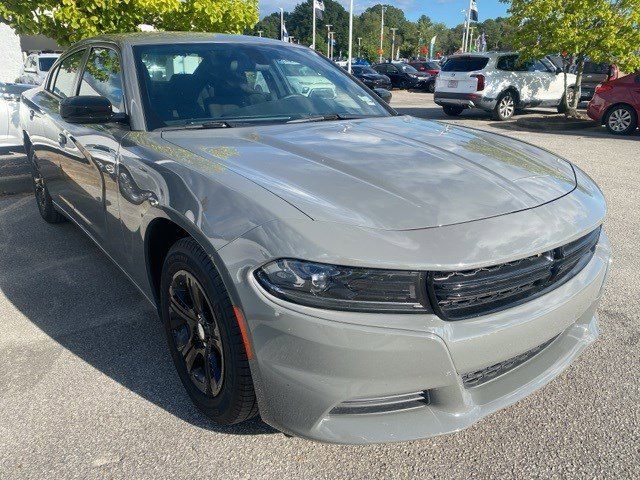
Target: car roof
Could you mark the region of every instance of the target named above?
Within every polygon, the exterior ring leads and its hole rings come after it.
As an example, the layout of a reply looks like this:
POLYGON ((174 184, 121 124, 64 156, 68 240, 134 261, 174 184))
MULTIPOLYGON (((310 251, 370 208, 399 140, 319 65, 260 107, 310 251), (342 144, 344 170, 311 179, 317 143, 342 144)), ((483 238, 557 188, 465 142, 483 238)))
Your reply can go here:
POLYGON ((510 51, 500 52, 491 51, 489 52, 468 52, 464 53, 454 54, 447 56, 447 59, 453 58, 466 57, 476 57, 495 58, 507 55, 518 55, 518 52, 514 52, 510 51))
POLYGON ((171 43, 171 44, 182 43, 203 43, 207 42, 226 43, 259 44, 285 46, 292 48, 305 48, 304 46, 295 44, 285 43, 279 40, 253 36, 198 32, 131 32, 133 33, 114 34, 102 35, 82 40, 75 45, 90 43, 105 42, 114 43, 124 46, 147 45, 171 43))

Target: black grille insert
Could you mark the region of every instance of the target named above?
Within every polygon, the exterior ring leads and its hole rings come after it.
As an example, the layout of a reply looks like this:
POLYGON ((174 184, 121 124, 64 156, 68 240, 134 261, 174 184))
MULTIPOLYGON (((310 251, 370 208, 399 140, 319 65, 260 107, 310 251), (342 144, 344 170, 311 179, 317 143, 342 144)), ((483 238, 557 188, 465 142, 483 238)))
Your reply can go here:
POLYGON ((462 375, 463 384, 467 388, 475 387, 485 383, 517 367, 532 358, 553 342, 557 336, 542 344, 521 354, 504 361, 477 371, 472 372, 462 375))
POLYGON ((493 266, 469 270, 448 272, 430 272, 427 282, 428 293, 435 313, 445 320, 453 321, 471 318, 497 312, 531 300, 563 284, 582 270, 592 258, 600 235, 600 226, 597 229, 579 239, 553 250, 519 260, 493 266))

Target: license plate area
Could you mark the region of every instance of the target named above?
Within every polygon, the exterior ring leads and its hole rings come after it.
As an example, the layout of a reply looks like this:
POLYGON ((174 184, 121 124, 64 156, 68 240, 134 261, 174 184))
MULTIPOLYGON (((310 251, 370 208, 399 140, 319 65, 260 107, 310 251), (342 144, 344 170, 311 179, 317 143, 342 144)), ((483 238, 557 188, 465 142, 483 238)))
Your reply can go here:
POLYGON ((449 89, 450 88, 457 88, 458 86, 458 80, 449 80, 447 85, 449 89))

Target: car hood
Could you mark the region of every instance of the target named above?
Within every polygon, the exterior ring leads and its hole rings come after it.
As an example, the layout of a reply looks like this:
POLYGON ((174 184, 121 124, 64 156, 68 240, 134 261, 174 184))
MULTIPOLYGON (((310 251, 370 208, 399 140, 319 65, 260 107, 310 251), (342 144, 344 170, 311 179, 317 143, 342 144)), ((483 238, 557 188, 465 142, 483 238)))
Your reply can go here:
POLYGON ((162 132, 164 139, 249 179, 288 202, 315 220, 392 230, 414 229, 455 224, 493 217, 536 207, 567 194, 575 188, 575 173, 568 162, 534 146, 490 133, 407 117, 387 117, 361 120, 281 125, 219 130, 183 130, 162 132))

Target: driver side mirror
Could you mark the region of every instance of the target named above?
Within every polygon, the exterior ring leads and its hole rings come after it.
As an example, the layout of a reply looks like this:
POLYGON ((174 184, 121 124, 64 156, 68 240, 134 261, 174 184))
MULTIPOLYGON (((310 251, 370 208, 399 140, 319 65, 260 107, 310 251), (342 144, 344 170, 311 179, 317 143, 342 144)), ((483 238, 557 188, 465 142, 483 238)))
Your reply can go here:
POLYGON ((556 75, 562 74, 563 72, 562 68, 558 67, 556 67, 556 72, 555 70, 556 75))
POLYGON ((80 96, 69 97, 62 99, 60 103, 60 114, 62 119, 70 123, 79 123, 77 124, 92 123, 126 122, 127 118, 126 114, 122 113, 114 113, 111 102, 106 97, 100 96, 78 95, 80 96))
POLYGON ((374 88, 373 91, 385 102, 389 104, 392 98, 392 94, 389 90, 382 88, 374 88))

